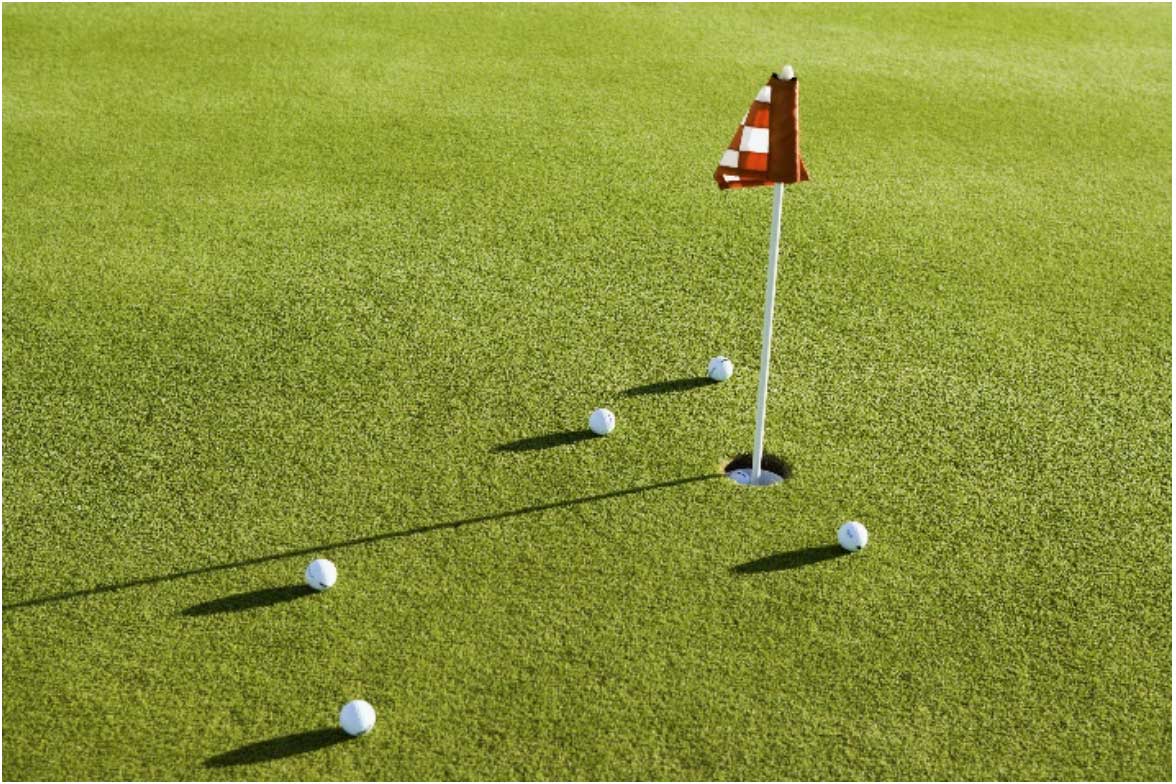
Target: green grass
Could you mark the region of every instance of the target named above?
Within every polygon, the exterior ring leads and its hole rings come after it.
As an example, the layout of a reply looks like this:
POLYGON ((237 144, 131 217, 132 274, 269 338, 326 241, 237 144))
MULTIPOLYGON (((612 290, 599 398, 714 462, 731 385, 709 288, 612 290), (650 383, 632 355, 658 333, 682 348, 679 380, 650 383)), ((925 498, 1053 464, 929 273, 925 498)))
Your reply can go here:
POLYGON ((4 778, 502 779, 506 778, 1171 779, 1171 8, 1156 6, 436 6, 7 6, 3 9, 4 778), (786 194, 767 445, 795 468, 787 485, 756 492, 712 476, 725 457, 750 449, 771 192, 718 193, 710 174, 755 91, 785 59, 802 75, 802 148, 814 180, 786 194), (580 429, 598 404, 617 411, 615 435, 527 451, 495 450, 517 440, 580 429), (377 729, 357 742, 322 744, 341 704, 358 696, 377 706, 377 729), (698 375, 718 352, 734 358, 737 375, 727 384, 633 397, 625 389, 698 375), (805 563, 847 518, 865 521, 873 538, 864 554, 805 563), (342 578, 330 593, 292 599, 284 592, 315 554, 336 560, 342 578), (733 571, 766 558, 767 572, 733 571))

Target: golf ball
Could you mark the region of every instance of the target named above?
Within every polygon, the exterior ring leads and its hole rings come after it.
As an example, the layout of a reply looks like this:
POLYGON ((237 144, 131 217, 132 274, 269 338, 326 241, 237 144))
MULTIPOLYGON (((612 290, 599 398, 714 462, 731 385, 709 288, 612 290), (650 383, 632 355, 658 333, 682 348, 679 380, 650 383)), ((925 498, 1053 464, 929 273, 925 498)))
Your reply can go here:
POLYGON ((305 571, 305 580, 308 586, 317 591, 323 591, 333 586, 337 578, 337 571, 335 565, 328 559, 316 559, 309 564, 305 571))
POLYGON ((367 702, 363 700, 353 700, 344 705, 339 714, 339 723, 344 732, 352 736, 363 735, 372 729, 376 720, 376 715, 373 707, 367 702))
POLYGON ((603 408, 598 408, 593 411, 589 418, 589 427, 592 432, 598 435, 606 435, 610 433, 614 430, 616 422, 615 415, 610 410, 603 408))
POLYGON ((852 552, 858 551, 866 547, 869 538, 867 529, 864 525, 856 521, 850 521, 843 524, 838 531, 838 542, 843 549, 852 552))
POLYGON ((727 381, 732 375, 734 370, 733 362, 724 356, 716 356, 710 360, 708 365, 707 374, 710 379, 717 382, 727 381))

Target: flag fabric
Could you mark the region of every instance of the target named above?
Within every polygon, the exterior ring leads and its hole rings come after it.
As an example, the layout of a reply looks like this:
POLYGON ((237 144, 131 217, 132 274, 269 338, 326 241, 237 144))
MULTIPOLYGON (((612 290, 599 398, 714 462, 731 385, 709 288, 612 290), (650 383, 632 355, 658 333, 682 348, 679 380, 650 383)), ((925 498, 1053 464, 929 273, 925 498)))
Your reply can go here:
POLYGON ((740 124, 714 175, 720 189, 729 189, 801 182, 809 179, 799 148, 798 107, 798 81, 795 77, 785 80, 773 73, 768 82, 759 92, 740 124))

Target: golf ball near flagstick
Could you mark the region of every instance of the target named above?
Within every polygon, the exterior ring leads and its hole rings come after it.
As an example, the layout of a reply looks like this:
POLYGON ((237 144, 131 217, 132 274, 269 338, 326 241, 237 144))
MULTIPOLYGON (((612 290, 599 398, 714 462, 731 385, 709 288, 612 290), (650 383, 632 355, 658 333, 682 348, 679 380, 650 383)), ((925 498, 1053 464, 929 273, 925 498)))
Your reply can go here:
POLYGON ((367 702, 363 700, 353 700, 344 705, 339 714, 339 724, 342 730, 353 737, 362 735, 368 732, 373 728, 376 721, 376 715, 373 707, 367 702))
POLYGON ((734 367, 731 360, 723 356, 716 356, 710 360, 708 365, 707 374, 710 379, 717 382, 722 382, 728 380, 733 375, 734 367))
POLYGON ((839 545, 848 552, 856 552, 865 548, 868 542, 869 537, 867 529, 862 523, 855 521, 850 521, 845 523, 839 528, 837 537, 839 545))
POLYGON ((337 579, 337 571, 335 565, 328 559, 316 559, 307 566, 304 576, 307 585, 316 591, 325 591, 334 585, 337 579))
POLYGON ((615 415, 609 410, 605 408, 597 408, 591 414, 589 418, 589 428, 594 434, 602 436, 607 435, 613 431, 615 427, 616 421, 615 415))

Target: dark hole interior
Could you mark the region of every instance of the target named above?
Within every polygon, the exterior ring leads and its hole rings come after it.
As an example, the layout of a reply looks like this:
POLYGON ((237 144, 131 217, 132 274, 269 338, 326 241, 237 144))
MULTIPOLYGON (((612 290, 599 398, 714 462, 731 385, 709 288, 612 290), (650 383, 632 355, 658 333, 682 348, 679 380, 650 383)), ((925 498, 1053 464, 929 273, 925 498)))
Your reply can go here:
MULTIPOLYGON (((761 460, 761 469, 777 474, 785 479, 790 478, 791 468, 786 462, 774 455, 765 453, 761 460)), ((723 467, 725 473, 740 469, 748 469, 752 467, 752 455, 748 452, 734 457, 723 467)))

